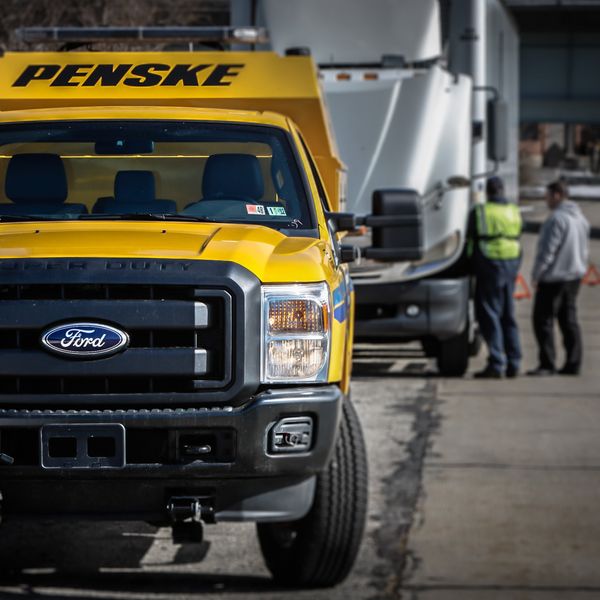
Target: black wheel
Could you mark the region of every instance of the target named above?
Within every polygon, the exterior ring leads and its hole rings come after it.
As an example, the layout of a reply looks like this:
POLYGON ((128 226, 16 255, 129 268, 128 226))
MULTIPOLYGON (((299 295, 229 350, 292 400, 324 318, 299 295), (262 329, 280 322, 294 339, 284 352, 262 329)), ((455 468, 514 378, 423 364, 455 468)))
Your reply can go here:
POLYGON ((420 340, 423 351, 428 358, 432 357, 436 357, 439 353, 439 341, 432 337, 427 337, 420 340))
POLYGON ((464 375, 468 367, 470 353, 469 326, 467 325, 462 333, 456 336, 447 340, 440 341, 437 357, 437 366, 441 375, 447 377, 459 377, 464 375))
POLYGON ((329 465, 317 478, 314 503, 308 514, 301 520, 285 523, 266 523, 257 525, 259 541, 266 564, 277 582, 286 586, 305 587, 327 587, 336 585, 345 579, 354 564, 361 542, 366 521, 368 485, 366 449, 359 420, 350 399, 345 399, 343 407, 343 414, 334 455, 329 465))

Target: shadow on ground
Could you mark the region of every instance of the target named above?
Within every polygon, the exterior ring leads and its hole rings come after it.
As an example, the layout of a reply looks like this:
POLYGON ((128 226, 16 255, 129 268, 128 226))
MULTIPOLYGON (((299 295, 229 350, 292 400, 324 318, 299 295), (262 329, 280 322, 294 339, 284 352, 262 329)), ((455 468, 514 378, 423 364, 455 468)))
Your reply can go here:
POLYGON ((126 594, 134 598, 145 598, 159 594, 171 595, 204 594, 258 594, 262 592, 275 594, 286 590, 275 585, 271 579, 264 577, 257 577, 229 575, 219 576, 172 572, 144 572, 124 573, 99 572, 95 573, 70 575, 64 573, 42 574, 22 574, 17 577, 2 577, 1 585, 19 586, 19 591, 10 592, 4 591, 0 592, 1 598, 21 598, 25 595, 38 596, 36 589, 43 588, 45 597, 66 598, 65 589, 69 589, 68 598, 113 598, 118 594, 126 594))
POLYGON ((188 565, 201 563, 209 550, 209 543, 184 544, 176 548, 171 563, 157 566, 170 568, 170 572, 156 569, 148 560, 151 546, 157 543, 171 544, 169 537, 156 539, 156 527, 141 523, 71 522, 44 521, 31 522, 10 521, 2 525, 0 547, 0 588, 9 587, 15 591, 0 590, 0 598, 21 597, 25 594, 38 596, 36 589, 44 588, 44 596, 63 598, 67 588, 69 597, 113 598, 119 593, 144 598, 151 594, 216 594, 223 593, 238 594, 263 592, 276 593, 281 590, 270 578, 244 575, 195 573, 176 569, 188 565))

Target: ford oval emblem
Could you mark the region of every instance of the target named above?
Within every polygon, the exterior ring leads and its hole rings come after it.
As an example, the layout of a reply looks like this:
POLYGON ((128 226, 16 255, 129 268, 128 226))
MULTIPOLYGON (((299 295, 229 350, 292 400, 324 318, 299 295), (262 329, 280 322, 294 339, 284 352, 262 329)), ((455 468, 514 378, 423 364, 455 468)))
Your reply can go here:
POLYGON ((86 322, 76 322, 53 327, 42 334, 41 343, 48 351, 63 356, 92 359, 106 357, 116 353, 128 346, 130 337, 124 332, 114 327, 102 324, 86 322))

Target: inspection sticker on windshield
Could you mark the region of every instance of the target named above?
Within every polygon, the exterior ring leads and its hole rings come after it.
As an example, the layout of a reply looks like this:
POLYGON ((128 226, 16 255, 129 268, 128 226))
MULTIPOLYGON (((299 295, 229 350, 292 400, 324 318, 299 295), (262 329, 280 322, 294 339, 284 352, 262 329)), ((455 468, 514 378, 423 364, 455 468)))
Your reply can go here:
POLYGON ((246 204, 247 215, 248 214, 261 215, 265 215, 265 207, 262 205, 246 204))
POLYGON ((286 212, 284 207, 279 207, 281 206, 274 207, 270 206, 266 208, 270 216, 286 216, 286 212))

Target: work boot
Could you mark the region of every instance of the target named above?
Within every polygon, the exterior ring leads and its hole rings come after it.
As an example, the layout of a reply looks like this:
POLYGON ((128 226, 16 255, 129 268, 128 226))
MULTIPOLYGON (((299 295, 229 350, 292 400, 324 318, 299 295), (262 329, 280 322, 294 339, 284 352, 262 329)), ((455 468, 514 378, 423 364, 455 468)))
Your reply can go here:
POLYGON ((539 366, 534 369, 527 371, 527 375, 530 376, 542 377, 545 376, 551 376, 556 373, 555 369, 551 369, 539 366))
POLYGON ((500 371, 496 369, 489 365, 481 371, 475 373, 473 378, 482 379, 501 379, 503 375, 500 371))
POLYGON ((575 376, 579 375, 580 371, 580 370, 579 366, 565 364, 558 372, 559 374, 564 375, 568 375, 575 376))

